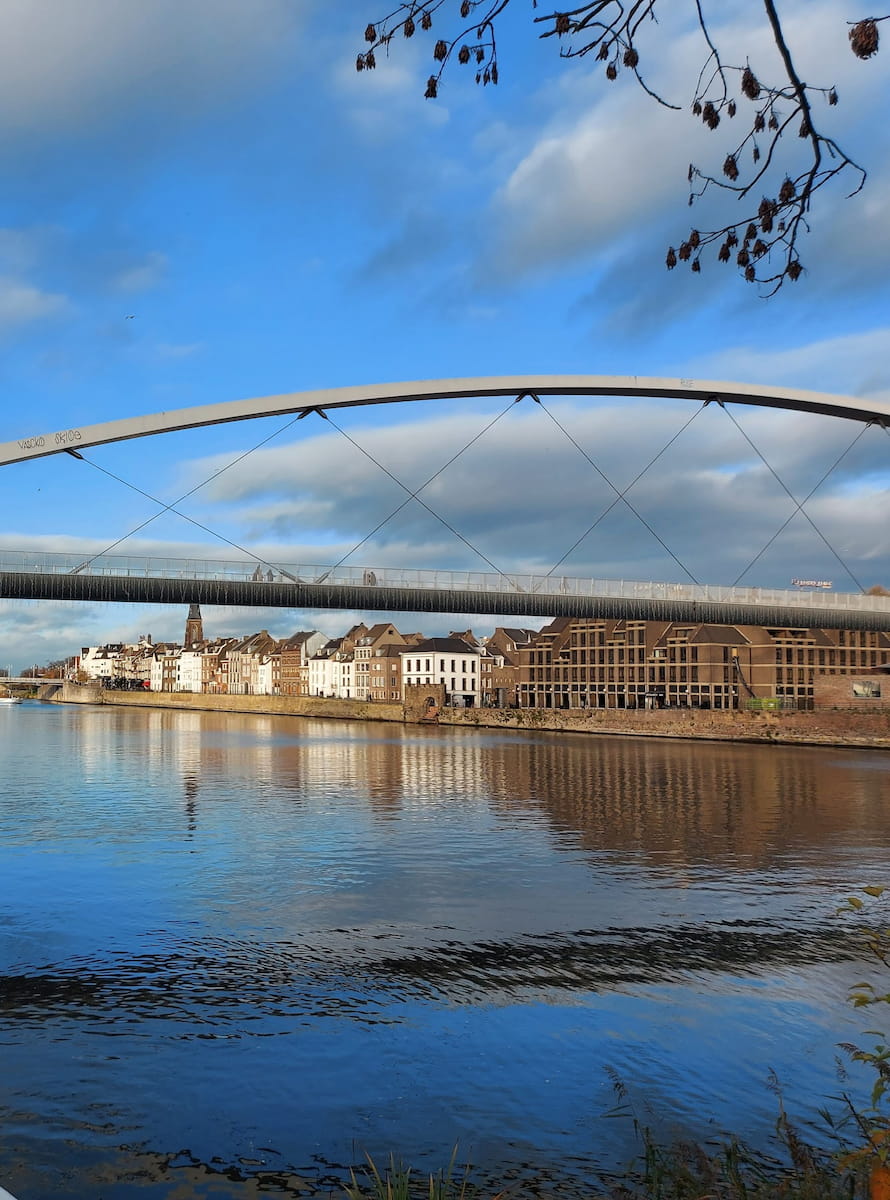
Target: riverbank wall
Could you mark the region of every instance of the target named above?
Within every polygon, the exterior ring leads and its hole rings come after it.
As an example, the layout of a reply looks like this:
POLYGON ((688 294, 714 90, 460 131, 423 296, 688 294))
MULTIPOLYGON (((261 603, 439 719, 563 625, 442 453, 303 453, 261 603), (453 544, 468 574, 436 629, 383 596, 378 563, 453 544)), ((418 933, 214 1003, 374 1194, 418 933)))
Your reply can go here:
MULTIPOLYGON (((438 709, 438 726, 557 732, 775 744, 826 745, 890 750, 890 711, 855 711, 845 708, 804 711, 755 712, 690 709, 640 710, 456 709, 438 709)), ((202 695, 190 693, 130 692, 66 683, 45 688, 40 698, 55 703, 108 704, 123 706, 369 721, 417 724, 417 712, 397 703, 303 697, 246 695, 202 695)))

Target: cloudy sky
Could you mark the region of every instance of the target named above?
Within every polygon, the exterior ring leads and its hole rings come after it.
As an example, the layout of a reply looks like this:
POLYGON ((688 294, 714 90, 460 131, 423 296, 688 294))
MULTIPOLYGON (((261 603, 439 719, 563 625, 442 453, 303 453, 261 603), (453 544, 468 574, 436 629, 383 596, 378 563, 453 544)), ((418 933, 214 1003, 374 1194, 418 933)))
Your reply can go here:
MULTIPOLYGON (((499 374, 635 374, 775 384, 890 401, 890 174, 886 60, 857 61, 847 47, 847 22, 864 14, 847 0, 781 0, 803 77, 838 89, 840 104, 817 115, 870 174, 863 192, 848 200, 843 184, 820 195, 801 254, 807 273, 770 301, 710 257, 699 275, 663 269, 665 248, 712 214, 689 217, 687 163, 718 169, 730 145, 688 114, 703 49, 691 23, 692 4, 676 4, 639 39, 646 80, 682 110, 659 108, 623 75, 611 84, 592 60, 561 60, 555 39, 537 41, 530 0, 513 0, 500 33, 500 85, 482 89, 456 64, 434 102, 422 97, 440 28, 395 45, 373 73, 354 70, 365 24, 386 14, 365 0, 0 0, 0 143, 4 182, 0 223, 1 442, 142 413, 316 387, 499 374)), ((788 586, 792 577, 831 579, 837 591, 890 583, 889 432, 844 421, 745 407, 700 409, 689 402, 552 400, 546 404, 469 401, 339 411, 335 421, 271 419, 174 434, 3 467, 0 550, 50 550, 218 558, 326 565, 343 557, 357 565, 519 570, 614 578, 788 586), (412 503, 363 541, 406 495, 373 459, 413 491, 497 417, 497 422, 422 493, 441 520, 412 503), (644 523, 615 497, 590 460, 623 490, 678 432, 678 438, 627 494, 644 523), (205 481, 172 517, 135 488, 167 505, 205 481), (771 471, 810 514, 807 522, 771 471)), ((149 630, 157 639, 181 637, 185 613, 174 609, 0 601, 0 665, 25 666, 149 630)), ((729 57, 769 77, 774 55, 750 0, 719 0, 712 32, 729 57)), ((206 610, 204 627, 212 634, 318 627, 334 635, 364 613, 206 610)), ((398 624, 436 634, 468 622, 407 615, 398 624)))

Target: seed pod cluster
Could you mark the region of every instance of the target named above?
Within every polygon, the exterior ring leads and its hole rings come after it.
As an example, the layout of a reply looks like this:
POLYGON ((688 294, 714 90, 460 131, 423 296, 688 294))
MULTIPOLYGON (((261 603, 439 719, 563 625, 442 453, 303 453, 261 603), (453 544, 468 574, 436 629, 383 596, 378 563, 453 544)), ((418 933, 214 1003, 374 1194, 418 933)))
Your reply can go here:
MULTIPOLYGON (((773 227, 774 219, 778 212, 778 206, 775 201, 765 197, 761 202, 758 209, 758 216, 760 223, 760 227, 763 232, 771 232, 773 227)), ((756 230, 752 233, 749 233, 749 237, 755 236, 756 230)), ((748 230, 754 229, 752 224, 748 230)))
POLYGON ((739 178, 739 171, 736 159, 733 154, 728 154, 723 165, 723 174, 733 182, 739 178))
POLYGON ((877 53, 879 45, 879 33, 876 20, 868 18, 855 23, 849 32, 849 37, 853 53, 860 59, 867 59, 877 53))
POLYGON ((758 99, 761 89, 758 81, 749 67, 746 67, 742 73, 741 82, 741 89, 743 94, 752 101, 758 99))

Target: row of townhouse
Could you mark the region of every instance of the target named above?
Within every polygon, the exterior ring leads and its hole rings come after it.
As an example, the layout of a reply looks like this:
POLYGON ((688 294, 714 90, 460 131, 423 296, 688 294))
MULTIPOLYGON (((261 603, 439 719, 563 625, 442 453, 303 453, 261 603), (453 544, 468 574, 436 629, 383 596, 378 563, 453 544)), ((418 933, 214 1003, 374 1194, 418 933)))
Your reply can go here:
POLYGON ((360 624, 352 628, 344 637, 332 639, 311 658, 309 664, 309 694, 318 697, 353 698, 368 701, 401 701, 408 685, 441 685, 445 690, 447 704, 468 708, 496 704, 495 681, 497 672, 505 666, 504 654, 495 639, 477 639, 470 630, 430 639, 419 633, 401 634, 392 623, 383 622, 370 627, 360 624))
POLYGON ((284 639, 276 639, 264 630, 246 637, 204 638, 200 607, 194 603, 189 610, 182 644, 168 642, 154 643, 150 634, 141 635, 135 644, 109 643, 102 646, 85 647, 71 663, 71 676, 82 682, 97 682, 114 687, 145 687, 155 691, 174 691, 213 694, 308 694, 308 660, 325 642, 325 636, 316 631, 298 632, 284 639))
MULTIPOLYGON (((447 704, 460 707, 571 708, 649 708, 671 706, 729 709, 768 699, 799 708, 814 707, 831 678, 863 677, 851 694, 858 698, 881 699, 881 673, 890 673, 890 635, 883 632, 783 628, 620 620, 556 619, 540 630, 498 627, 490 637, 478 639, 468 630, 437 639, 400 631, 390 622, 354 625, 343 637, 329 639, 315 630, 277 640, 264 630, 244 638, 203 639, 199 613, 193 605, 183 645, 153 642, 146 635, 135 645, 114 644, 84 649, 78 663, 81 677, 124 686, 149 685, 152 690, 229 694, 271 694, 401 702, 407 686, 440 686, 447 704)), ((834 687, 832 704, 843 693, 834 687)))
POLYGON ((264 630, 245 638, 225 637, 182 645, 175 643, 154 643, 148 637, 135 644, 111 643, 96 647, 84 647, 72 665, 72 676, 84 682, 96 682, 115 687, 147 687, 154 691, 170 691, 212 694, 275 694, 308 695, 308 659, 326 640, 318 631, 300 632, 279 641, 264 630))
POLYGON ((184 643, 154 643, 148 634, 135 643, 85 647, 75 663, 77 678, 118 687, 149 687, 154 691, 218 694, 273 694, 401 702, 406 685, 443 685, 448 704, 464 707, 501 704, 513 693, 518 660, 515 641, 532 637, 534 632, 500 630, 491 638, 478 640, 470 630, 428 640, 422 633, 402 633, 390 622, 354 625, 343 637, 326 640, 318 631, 300 632, 279 640, 263 630, 244 638, 204 639, 199 610, 192 605, 184 643))

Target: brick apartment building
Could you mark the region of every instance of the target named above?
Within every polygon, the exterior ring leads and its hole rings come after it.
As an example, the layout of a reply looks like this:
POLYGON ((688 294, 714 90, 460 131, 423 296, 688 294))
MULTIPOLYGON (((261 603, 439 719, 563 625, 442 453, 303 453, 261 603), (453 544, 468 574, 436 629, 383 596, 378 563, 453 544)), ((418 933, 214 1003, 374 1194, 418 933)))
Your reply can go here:
POLYGON ((521 707, 564 708, 632 708, 678 706, 730 709, 751 700, 775 698, 791 707, 814 707, 817 678, 827 674, 872 674, 890 667, 890 635, 876 632, 612 620, 560 619, 552 622, 518 650, 519 663, 515 702, 521 707))

